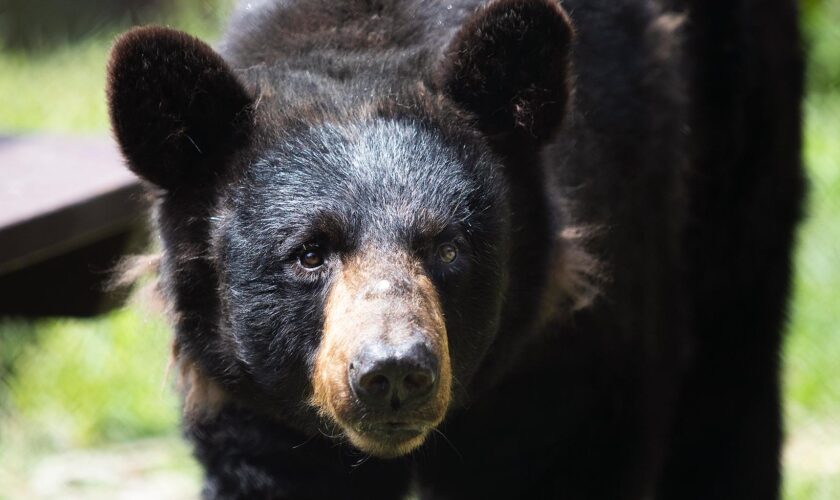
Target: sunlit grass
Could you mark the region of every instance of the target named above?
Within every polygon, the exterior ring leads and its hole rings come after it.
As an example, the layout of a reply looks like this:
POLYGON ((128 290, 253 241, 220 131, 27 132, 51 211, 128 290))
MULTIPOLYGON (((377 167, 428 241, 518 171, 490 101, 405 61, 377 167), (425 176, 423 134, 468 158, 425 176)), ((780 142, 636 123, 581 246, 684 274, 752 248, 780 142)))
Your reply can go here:
POLYGON ((97 321, 67 320, 50 321, 41 325, 38 341, 25 346, 15 364, 15 376, 8 388, 10 402, 20 416, 36 429, 44 430, 44 436, 55 446, 86 446, 155 435, 173 428, 176 402, 165 378, 168 355, 168 329, 162 321, 144 318, 136 311, 130 309, 112 313, 97 321))
POLYGON ((826 500, 840 498, 840 320, 840 209, 840 94, 811 94, 806 101, 805 157, 810 185, 805 221, 800 230, 800 243, 796 256, 796 274, 789 332, 785 353, 785 398, 789 447, 786 457, 786 499, 826 500))
MULTIPOLYGON (((0 111, 0 133, 42 131, 79 133, 108 131, 108 122, 104 91, 108 50, 121 29, 106 27, 86 40, 47 51, 0 51, 0 95, 4 96, 0 111)), ((147 14, 143 22, 171 26, 211 41, 218 31, 229 5, 229 0, 173 2, 169 10, 162 15, 147 14)))
POLYGON ((800 231, 800 246, 796 257, 797 275, 786 358, 788 390, 793 418, 806 414, 840 412, 840 323, 837 318, 840 305, 840 95, 825 96, 817 95, 809 98, 806 107, 807 112, 805 150, 810 182, 810 193, 805 222, 800 231))
POLYGON ((0 112, 0 132, 18 132, 41 131, 84 133, 107 131, 108 123, 104 92, 105 74, 105 59, 109 44, 103 40, 94 40, 79 45, 59 49, 47 55, 35 56, 24 53, 3 53, 0 58, 0 95, 6 96, 0 112))
POLYGON ((0 416, 0 492, 4 482, 13 478, 4 476, 27 470, 38 456, 62 450, 87 447, 173 433, 177 429, 178 403, 166 374, 169 355, 169 330, 161 319, 130 309, 115 312, 95 320, 47 320, 27 326, 8 322, 0 328, 0 344, 14 356, 12 371, 5 379, 2 398, 5 404, 0 416))

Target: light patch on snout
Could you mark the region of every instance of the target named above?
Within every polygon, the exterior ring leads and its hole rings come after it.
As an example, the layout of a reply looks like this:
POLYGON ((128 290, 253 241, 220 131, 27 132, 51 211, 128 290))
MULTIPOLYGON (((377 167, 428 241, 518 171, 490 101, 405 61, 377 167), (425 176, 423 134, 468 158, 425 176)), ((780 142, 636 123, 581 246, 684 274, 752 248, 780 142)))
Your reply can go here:
POLYGON ((380 293, 385 293, 389 291, 391 287, 391 284, 389 280, 384 279, 377 282, 374 287, 375 292, 380 293))
POLYGON ((387 262, 382 262, 382 252, 359 252, 355 258, 347 259, 331 287, 325 304, 323 333, 315 360, 312 378, 313 393, 312 402, 323 417, 337 424, 355 447, 372 455, 386 458, 404 455, 422 444, 430 431, 443 420, 449 405, 452 379, 447 334, 437 292, 420 263, 405 255, 393 254, 387 262), (401 342, 409 332, 423 332, 424 340, 438 360, 439 366, 438 382, 434 393, 423 406, 399 413, 399 421, 412 423, 421 432, 410 439, 388 439, 366 430, 373 424, 387 422, 390 416, 368 411, 353 393, 348 374, 350 364, 358 355, 363 346, 376 342, 384 344, 401 342))

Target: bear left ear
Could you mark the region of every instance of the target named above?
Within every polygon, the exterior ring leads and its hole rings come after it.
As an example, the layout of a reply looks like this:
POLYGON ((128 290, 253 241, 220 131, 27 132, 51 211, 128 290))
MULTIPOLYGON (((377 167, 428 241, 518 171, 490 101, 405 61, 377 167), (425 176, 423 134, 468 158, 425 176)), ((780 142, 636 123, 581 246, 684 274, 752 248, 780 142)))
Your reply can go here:
POLYGON ((120 37, 113 48, 108 70, 108 99, 112 128, 131 170, 144 179, 166 190, 196 187, 209 184, 225 166, 231 155, 245 144, 252 132, 251 109, 252 99, 222 57, 204 42, 182 32, 161 27, 141 27, 130 31, 120 37))
POLYGON ((545 139, 562 120, 570 94, 570 52, 574 31, 568 16, 556 0, 497 0, 478 10, 459 31, 450 45, 437 75, 439 87, 457 103, 478 116, 480 126, 485 133, 493 135, 517 131, 538 139, 545 139))

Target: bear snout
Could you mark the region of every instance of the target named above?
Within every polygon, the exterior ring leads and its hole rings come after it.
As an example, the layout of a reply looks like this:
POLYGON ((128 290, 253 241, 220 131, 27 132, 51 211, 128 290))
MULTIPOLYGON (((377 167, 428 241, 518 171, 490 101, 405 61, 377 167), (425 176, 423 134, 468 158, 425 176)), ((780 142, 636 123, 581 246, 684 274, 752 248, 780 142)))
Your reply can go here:
POLYGON ((442 421, 449 407, 452 381, 452 372, 446 328, 437 291, 419 264, 406 255, 385 263, 362 252, 355 258, 348 259, 332 282, 324 308, 324 325, 312 375, 313 393, 312 402, 323 417, 339 426, 352 444, 363 451, 382 457, 391 457, 405 454, 421 445, 429 432, 442 421))

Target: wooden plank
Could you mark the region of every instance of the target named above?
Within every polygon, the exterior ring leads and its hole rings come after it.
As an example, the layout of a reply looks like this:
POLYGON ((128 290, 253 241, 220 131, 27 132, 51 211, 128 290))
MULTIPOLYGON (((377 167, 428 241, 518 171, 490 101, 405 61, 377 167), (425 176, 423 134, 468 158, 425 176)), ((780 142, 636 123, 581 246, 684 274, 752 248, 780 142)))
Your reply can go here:
POLYGON ((142 220, 145 212, 141 186, 133 175, 127 170, 113 140, 102 137, 36 136, 0 137, 0 275, 21 269, 118 233, 142 220))

